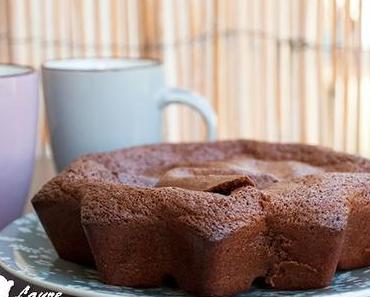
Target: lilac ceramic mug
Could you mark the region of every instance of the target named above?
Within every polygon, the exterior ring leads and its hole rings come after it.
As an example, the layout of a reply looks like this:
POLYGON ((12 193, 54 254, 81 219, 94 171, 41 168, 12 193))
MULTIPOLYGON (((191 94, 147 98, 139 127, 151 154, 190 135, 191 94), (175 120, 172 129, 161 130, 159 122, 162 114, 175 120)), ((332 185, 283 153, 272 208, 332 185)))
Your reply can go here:
POLYGON ((38 101, 38 75, 32 68, 15 65, 0 64, 0 229, 13 220, 22 214, 29 189, 34 163, 35 146, 37 135, 38 101))

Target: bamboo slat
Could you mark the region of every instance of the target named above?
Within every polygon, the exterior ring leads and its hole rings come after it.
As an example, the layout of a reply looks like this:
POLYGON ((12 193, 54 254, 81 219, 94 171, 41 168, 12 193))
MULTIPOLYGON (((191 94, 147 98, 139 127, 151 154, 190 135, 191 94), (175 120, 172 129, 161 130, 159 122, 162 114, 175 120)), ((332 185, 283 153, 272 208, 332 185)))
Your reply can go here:
POLYGON ((307 103, 305 99, 305 90, 306 86, 305 84, 306 74, 305 55, 305 51, 301 47, 305 42, 305 23, 306 13, 305 15, 307 5, 305 0, 300 0, 298 7, 298 13, 297 13, 299 21, 298 44, 297 53, 298 59, 297 64, 298 62, 298 100, 299 110, 300 120, 299 118, 300 124, 299 141, 303 142, 307 142, 306 127, 306 113, 305 111, 307 107, 307 103))
POLYGON ((4 63, 10 60, 11 60, 10 54, 11 52, 10 47, 11 43, 9 39, 9 26, 8 28, 9 22, 9 14, 8 10, 9 8, 8 1, 6 0, 0 0, 0 62, 4 63))
POLYGON ((362 9, 362 0, 358 1, 359 8, 358 6, 359 15, 358 13, 357 36, 356 44, 357 48, 356 54, 357 62, 356 66, 357 68, 356 75, 357 75, 356 79, 357 83, 357 102, 356 106, 357 106, 356 114, 355 119, 356 117, 356 152, 360 151, 361 128, 361 123, 360 119, 361 115, 361 91, 362 83, 361 85, 362 79, 362 18, 363 14, 362 9))
MULTIPOLYGON (((319 128, 319 143, 325 143, 327 135, 327 122, 325 118, 327 110, 327 98, 325 93, 323 84, 325 84, 323 73, 323 51, 320 47, 316 47, 316 72, 317 86, 318 90, 317 91, 319 102, 320 102, 319 107, 319 115, 318 119, 319 123, 318 122, 319 128)), ((325 32, 324 26, 323 13, 323 3, 320 1, 316 1, 316 44, 321 44, 323 37, 323 32, 325 32)))
POLYGON ((120 13, 121 9, 120 4, 118 0, 111 0, 111 7, 110 16, 111 20, 110 25, 110 29, 112 37, 111 40, 111 52, 113 57, 119 57, 121 52, 120 49, 120 38, 121 34, 120 29, 121 29, 120 22, 121 16, 120 18, 120 13))
POLYGON ((337 31, 336 27, 337 17, 337 8, 336 1, 332 1, 332 23, 331 28, 332 32, 331 37, 331 50, 332 66, 331 64, 332 70, 332 76, 330 98, 330 105, 329 110, 332 112, 328 115, 330 118, 330 124, 331 146, 335 148, 335 135, 334 131, 335 123, 335 113, 334 108, 335 104, 334 103, 336 99, 337 93, 337 80, 338 64, 337 41, 337 31))
MULTIPOLYGON (((275 91, 275 102, 276 100, 275 106, 276 130, 277 128, 276 137, 275 141, 282 141, 282 102, 281 104, 282 98, 281 73, 281 42, 279 41, 281 37, 281 33, 280 26, 281 22, 280 17, 282 16, 278 13, 275 13, 275 20, 274 24, 277 40, 271 40, 275 45, 275 70, 273 74, 274 79, 275 91)), ((278 8, 280 3, 275 2, 276 8, 278 8)))
MULTIPOLYGON (((351 101, 350 103, 349 94, 350 91, 349 86, 349 71, 351 71, 350 66, 351 53, 347 51, 343 51, 344 60, 342 60, 343 66, 343 97, 343 104, 342 108, 343 112, 343 129, 346 129, 348 131, 341 131, 343 135, 342 136, 342 143, 341 147, 349 149, 348 142, 348 137, 350 132, 348 110, 350 107, 351 101)), ((350 41, 351 36, 350 11, 350 1, 346 1, 344 7, 344 48, 349 48, 351 44, 350 41)))

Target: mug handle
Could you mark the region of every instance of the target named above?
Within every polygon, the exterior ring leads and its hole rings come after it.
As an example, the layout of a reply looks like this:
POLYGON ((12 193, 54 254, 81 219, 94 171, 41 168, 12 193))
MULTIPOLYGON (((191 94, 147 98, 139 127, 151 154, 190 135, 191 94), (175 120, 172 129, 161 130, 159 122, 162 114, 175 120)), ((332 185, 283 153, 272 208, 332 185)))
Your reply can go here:
POLYGON ((194 109, 199 112, 205 121, 207 126, 207 139, 211 141, 216 140, 217 134, 217 117, 212 107, 205 98, 201 96, 182 89, 176 88, 169 88, 160 92, 158 95, 159 108, 163 111, 166 106, 173 103, 183 104, 188 106, 194 109))

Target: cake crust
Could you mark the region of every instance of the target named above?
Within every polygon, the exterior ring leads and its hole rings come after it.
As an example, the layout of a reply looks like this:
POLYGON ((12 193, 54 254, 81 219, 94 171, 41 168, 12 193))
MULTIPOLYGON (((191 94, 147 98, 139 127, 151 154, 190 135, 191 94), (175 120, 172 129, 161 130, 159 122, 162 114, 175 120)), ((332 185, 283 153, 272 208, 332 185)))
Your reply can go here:
POLYGON ((88 155, 77 160, 44 187, 33 199, 33 205, 58 253, 64 259, 79 263, 97 266, 103 281, 109 284, 139 287, 155 287, 172 278, 181 289, 203 296, 228 296, 248 289, 256 278, 262 278, 272 287, 284 289, 299 289, 323 287, 329 284, 336 269, 346 269, 370 265, 370 228, 366 222, 370 219, 370 160, 320 147, 300 144, 282 144, 242 140, 208 143, 172 144, 151 145, 101 154, 88 155))

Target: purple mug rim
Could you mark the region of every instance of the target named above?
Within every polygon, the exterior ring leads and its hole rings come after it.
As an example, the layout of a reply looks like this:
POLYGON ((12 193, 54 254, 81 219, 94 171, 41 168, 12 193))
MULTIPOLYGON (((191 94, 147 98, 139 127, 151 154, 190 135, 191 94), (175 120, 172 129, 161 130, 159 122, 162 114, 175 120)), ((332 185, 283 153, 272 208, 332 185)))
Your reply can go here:
POLYGON ((18 64, 14 63, 0 63, 0 67, 3 66, 11 66, 23 69, 27 71, 20 73, 10 74, 0 75, 0 79, 4 79, 13 77, 24 76, 32 74, 34 74, 36 71, 34 67, 27 65, 18 64))
POLYGON ((159 66, 163 64, 160 59, 141 57, 135 58, 137 57, 118 57, 120 58, 114 57, 75 57, 71 58, 51 59, 42 63, 41 70, 53 71, 74 72, 92 73, 90 72, 113 72, 128 71, 136 69, 148 68, 155 67, 159 66), (123 67, 109 68, 101 69, 97 68, 85 69, 75 69, 71 68, 71 69, 52 67, 46 65, 47 63, 52 62, 58 62, 76 60, 105 60, 103 59, 118 60, 116 61, 123 60, 128 60, 137 61, 144 60, 154 62, 146 65, 138 65, 131 67, 123 67))

